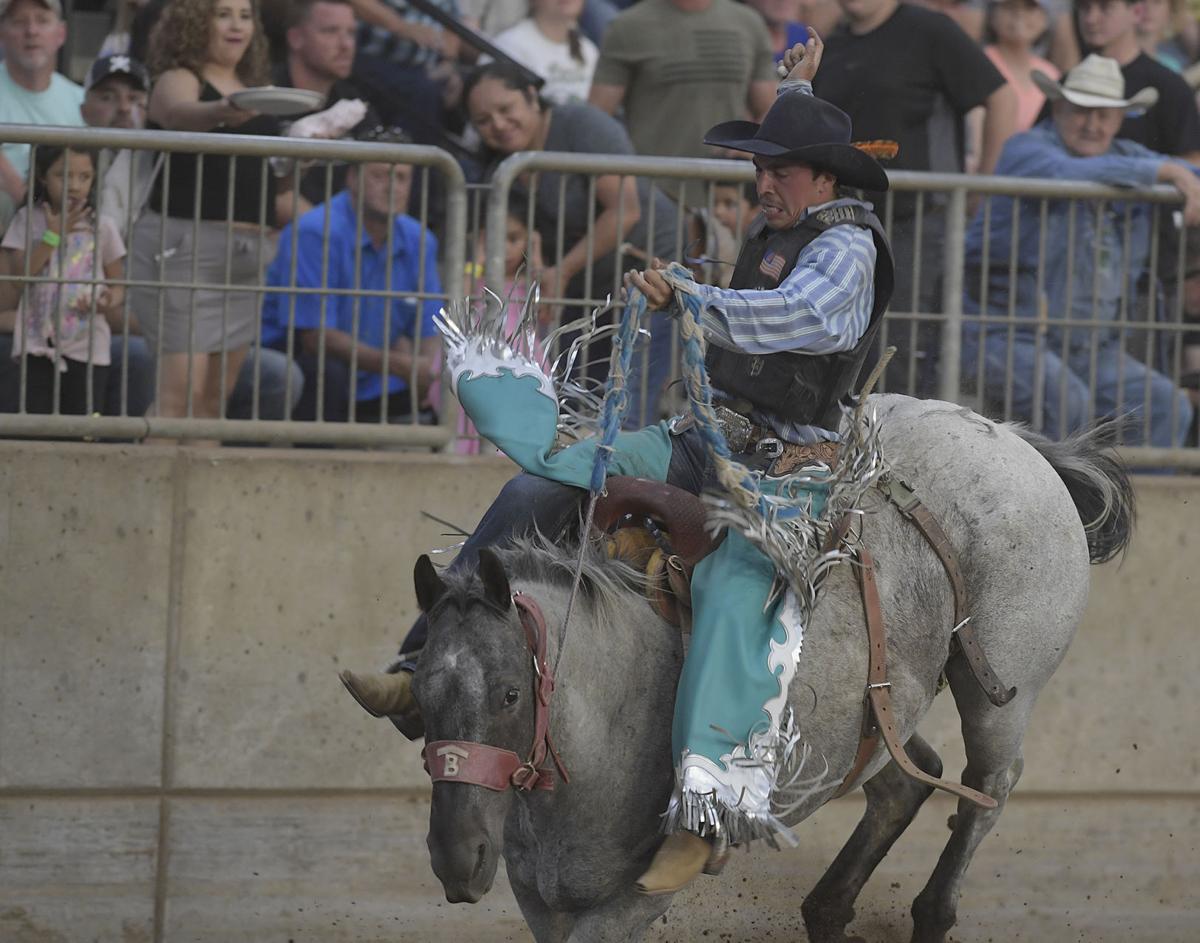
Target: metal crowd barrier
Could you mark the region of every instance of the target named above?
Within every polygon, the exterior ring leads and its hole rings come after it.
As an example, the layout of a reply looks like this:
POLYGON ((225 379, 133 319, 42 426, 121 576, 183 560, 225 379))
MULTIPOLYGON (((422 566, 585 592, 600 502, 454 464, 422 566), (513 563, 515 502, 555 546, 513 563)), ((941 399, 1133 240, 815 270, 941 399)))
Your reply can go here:
MULTIPOLYGON (((997 419, 1022 421, 1054 437, 1069 430, 1048 428, 1042 415, 1050 397, 1066 398, 1066 389, 1036 389, 1032 406, 1023 412, 1015 402, 1011 357, 1000 390, 985 381, 982 352, 964 363, 964 331, 1032 332, 1039 376, 1044 360, 1090 347, 1089 390, 1096 380, 1096 351, 1106 337, 1115 337, 1121 349, 1146 362, 1178 387, 1200 365, 1185 359, 1184 279, 1188 271, 1185 233, 1170 239, 1171 215, 1181 200, 1174 188, 1114 188, 1071 181, 892 172, 892 190, 876 210, 889 233, 897 263, 897 288, 881 333, 881 347, 894 344, 899 351, 877 388, 969 405, 997 419), (1093 290, 1085 315, 1067 288, 1070 316, 1056 319, 1045 309, 1033 322, 1017 308, 1015 291, 1001 314, 988 308, 988 287, 1032 274, 1017 268, 1019 246, 1015 235, 1002 264, 996 264, 985 234, 981 263, 968 271, 966 239, 976 213, 988 235, 1007 212, 1011 220, 1035 219, 1042 252, 1033 276, 1044 295, 1048 263, 1066 255, 1067 281, 1072 283, 1075 254, 1085 252, 1104 277, 1119 265, 1121 291, 1114 320, 1104 317, 1101 294, 1093 290), (1100 260, 1098 246, 1082 246, 1085 215, 1112 215, 1124 246, 1149 244, 1148 270, 1159 277, 1137 284, 1129 250, 1119 259, 1100 260), (1065 200, 1069 208, 1066 244, 1050 243, 1049 208, 1065 200), (981 310, 965 311, 968 296, 981 310), (1018 198, 1015 211, 1002 199, 1018 198)), ((752 185, 754 170, 747 162, 531 152, 507 157, 493 174, 486 215, 486 284, 512 286, 514 273, 505 271, 506 219, 524 216, 526 232, 550 230, 550 249, 542 263, 554 279, 573 244, 584 248, 585 264, 572 278, 540 285, 544 305, 579 315, 618 296, 622 270, 644 266, 652 256, 688 261, 701 279, 732 269, 733 256, 712 259, 713 239, 697 242, 697 222, 712 219, 718 185, 752 185), (619 260, 603 251, 605 226, 628 230, 625 204, 618 202, 606 220, 597 209, 598 188, 618 181, 675 190, 687 186, 690 209, 642 195, 640 219, 645 234, 635 246, 621 238, 619 260), (578 214, 580 194, 586 195, 583 219, 578 214), (662 227, 664 207, 672 214, 662 227)), ((1139 420, 1127 420, 1118 433, 1125 458, 1135 467, 1200 468, 1193 428, 1189 447, 1150 445, 1151 409, 1139 420)), ((644 422, 670 412, 679 405, 670 385, 651 388, 652 367, 637 373, 644 422)), ((1117 389, 1125 412, 1150 398, 1149 379, 1141 380, 1143 389, 1117 389)), ((1188 407, 1172 399, 1170 423, 1186 419, 1188 407)), ((1109 417, 1092 400, 1086 414, 1089 422, 1109 417)), ((515 278, 518 299, 529 289, 529 271, 515 278)), ((670 378, 677 377, 677 339, 671 339, 670 378)), ((743 237, 739 223, 732 235, 733 253, 743 237)), ((1189 342, 1200 359, 1199 334, 1189 342)), ((656 323, 654 330, 673 330, 668 323, 656 323)), ((644 365, 654 355, 642 350, 644 365)))
MULTIPOLYGON (((262 180, 260 205, 251 210, 233 205, 239 165, 229 159, 226 219, 216 224, 224 230, 225 260, 220 276, 200 278, 194 251, 189 276, 165 278, 166 261, 177 249, 168 243, 168 220, 153 216, 158 233, 157 277, 132 278, 127 254, 124 277, 106 283, 126 289, 121 324, 112 328, 114 345, 145 347, 135 333, 137 323, 159 326, 157 349, 148 351, 156 401, 163 392, 162 329, 165 293, 220 293, 223 306, 219 351, 221 389, 232 385, 233 352, 227 315, 231 298, 251 294, 257 306, 269 293, 284 298, 288 314, 286 340, 272 351, 264 346, 260 319, 236 379, 243 383, 240 419, 200 415, 193 393, 192 357, 188 357, 186 407, 181 416, 130 414, 130 357, 109 379, 118 404, 105 416, 90 387, 95 366, 89 353, 86 415, 60 414, 61 381, 55 374, 52 414, 30 413, 26 408, 27 356, 8 364, 8 411, 0 412, 0 435, 111 439, 217 439, 228 442, 315 443, 342 445, 444 447, 451 438, 457 411, 443 384, 440 419, 429 425, 432 410, 421 410, 416 396, 402 416, 382 401, 373 421, 354 421, 358 384, 367 378, 358 372, 360 309, 370 299, 384 298, 382 336, 390 337, 398 303, 412 303, 417 313, 410 336, 397 342, 422 347, 421 303, 461 296, 466 242, 466 183, 459 165, 446 153, 433 147, 350 141, 323 141, 241 135, 22 126, 4 126, 4 141, 32 144, 31 167, 38 147, 63 147, 101 152, 105 171, 122 150, 136 157, 121 171, 126 203, 116 221, 129 252, 136 225, 146 226, 149 215, 136 212, 159 168, 169 192, 172 164, 195 154, 197 186, 190 218, 174 224, 182 246, 198 244, 205 163, 222 158, 272 158, 257 161, 262 180), (414 196, 407 212, 418 220, 422 232, 437 229, 441 288, 425 283, 427 242, 421 241, 416 285, 394 286, 388 264, 382 288, 362 287, 362 245, 356 249, 351 283, 331 284, 327 215, 319 285, 296 286, 296 229, 292 228, 292 263, 287 279, 269 287, 262 276, 236 282, 231 275, 234 236, 246 236, 257 257, 249 260, 262 275, 273 259, 277 235, 266 202, 266 177, 270 172, 297 192, 315 186, 322 201, 339 191, 341 166, 381 163, 412 166, 414 196), (324 385, 331 358, 326 327, 333 304, 352 298, 349 421, 330 421, 325 415, 324 385), (316 421, 298 422, 291 415, 299 399, 302 374, 293 364, 302 344, 294 323, 297 298, 319 297, 320 322, 316 331, 316 421), (269 411, 263 382, 268 360, 276 372, 269 411), (130 295, 145 299, 147 289, 159 302, 133 310, 130 295)), ((95 290, 105 283, 97 261, 89 278, 40 275, 27 271, 31 245, 26 244, 26 270, 0 276, 2 283, 93 289, 86 313, 97 316, 95 290)), ((195 354, 195 306, 188 315, 186 352, 195 354)), ((380 251, 389 259, 396 250, 392 226, 380 251)), ((96 185, 96 214, 107 213, 104 187, 96 185)), ((386 390, 388 357, 381 357, 380 382, 386 390)), ((387 200, 394 203, 396 176, 390 174, 387 200)), ((406 379, 411 390, 417 388, 416 365, 406 379)), ((361 219, 364 206, 361 187, 355 210, 361 219)), ((33 206, 32 192, 25 200, 26 210, 33 206)))
MULTIPOLYGON (((439 422, 425 426, 415 402, 399 417, 384 407, 372 421, 330 421, 318 394, 318 420, 303 422, 290 418, 297 394, 293 361, 302 351, 293 316, 299 300, 317 295, 322 313, 349 296, 357 335, 359 307, 368 299, 387 298, 384 333, 395 301, 440 301, 489 286, 517 306, 539 278, 546 321, 586 313, 619 296, 622 272, 657 257, 686 261, 703 281, 726 282, 744 232, 741 218, 728 231, 715 224, 718 186, 752 186, 754 168, 742 161, 672 159, 634 156, 522 153, 504 160, 487 186, 468 186, 456 161, 438 149, 408 145, 205 134, 5 126, 4 140, 35 145, 130 151, 145 158, 127 167, 129 192, 160 153, 168 182, 173 154, 290 159, 285 175, 296 189, 317 182, 321 200, 340 188, 339 165, 381 162, 415 167, 418 193, 408 212, 439 235, 441 291, 424 284, 376 289, 330 284, 327 237, 317 286, 298 287, 294 262, 282 286, 236 284, 228 277, 198 281, 194 265, 190 277, 124 278, 110 283, 159 293, 207 291, 285 297, 289 315, 286 341, 275 353, 284 358, 283 408, 264 411, 262 328, 250 348, 245 419, 201 417, 193 406, 189 373, 187 413, 177 418, 135 414, 128 360, 112 378, 120 404, 105 415, 89 401, 88 415, 34 414, 24 409, 25 363, 18 359, 20 399, 16 412, 0 412, 0 435, 137 439, 149 437, 354 445, 446 447, 460 434, 456 407, 443 384, 439 422), (522 262, 505 261, 511 220, 517 220, 522 262), (686 192, 686 206, 655 191, 686 192), (544 236, 538 263, 533 232, 544 236), (596 209, 603 199, 614 208, 607 215, 596 209), (562 277, 573 252, 575 270, 562 277)), ((1037 363, 1065 354, 1081 335, 1092 352, 1089 379, 1095 379, 1097 345, 1106 336, 1180 387, 1200 356, 1200 339, 1189 335, 1183 282, 1199 265, 1186 259, 1186 240, 1173 236, 1169 220, 1180 200, 1173 188, 1115 189, 1075 182, 896 172, 880 212, 897 258, 897 287, 880 341, 899 350, 879 389, 962 402, 999 419, 1018 419, 1042 429, 1044 406, 1066 398, 1065 389, 1035 388, 1032 409, 1018 408, 1011 356, 999 388, 985 373, 982 356, 964 360, 964 332, 993 331, 1009 338, 1032 327, 1037 363), (1014 285, 1031 276, 1044 294, 1047 269, 1065 255, 1068 282, 1076 259, 1090 258, 1098 285, 1116 271, 1120 286, 1116 317, 1101 317, 1099 294, 1091 298, 1091 312, 1060 319, 1047 309, 1032 320, 1017 307, 1014 285), (986 234, 1005 216, 1033 220, 1042 249, 1035 272, 1019 271, 1017 226, 1006 253, 995 254, 985 235, 982 262, 969 270, 965 239, 976 213, 986 234), (1106 218, 1125 246, 1150 244, 1148 268, 1159 277, 1135 284, 1129 251, 1118 260, 1102 258, 1099 246, 1084 245, 1085 221, 1106 218), (1050 244, 1049 211, 1060 200, 1072 206, 1063 243, 1050 244), (1002 311, 993 303, 1007 283, 1010 298, 1002 311)), ((678 388, 668 384, 678 359, 678 339, 666 317, 652 323, 659 345, 641 350, 634 374, 641 403, 634 418, 647 422, 680 406, 678 388)), ((1124 451, 1131 464, 1144 467, 1200 468, 1200 449, 1129 444, 1124 451)), ((158 316, 164 302, 132 311, 127 291, 121 327, 112 333, 125 346, 136 342, 133 321, 158 316)), ((323 321, 316 333, 317 393, 322 394, 330 353, 323 321)), ((0 276, 0 284, 66 283, 66 279, 23 272, 0 276)), ((596 383, 602 382, 608 353, 603 347, 582 352, 596 383)), ((1144 442, 1150 431, 1150 414, 1129 427, 1126 443, 1144 442)), ((128 236, 137 222, 136 200, 127 200, 120 227, 128 236)), ((270 235, 265 199, 253 216, 259 237, 270 235)), ((95 270, 73 284, 96 287, 103 281, 95 270)), ((193 235, 200 225, 200 193, 190 220, 193 235)), ((352 375, 360 349, 355 341, 349 355, 352 375)), ((231 371, 222 351, 222 384, 231 371)), ((1171 420, 1185 417, 1173 399, 1171 420)), ((1086 419, 1105 418, 1092 404, 1086 419)), ((412 344, 423 339, 418 316, 412 344)), ((233 182, 226 200, 233 218, 233 182)), ((226 221, 227 243, 236 228, 226 221)), ((1136 406, 1137 389, 1124 398, 1136 406)), ((162 235, 158 255, 169 252, 162 235)))

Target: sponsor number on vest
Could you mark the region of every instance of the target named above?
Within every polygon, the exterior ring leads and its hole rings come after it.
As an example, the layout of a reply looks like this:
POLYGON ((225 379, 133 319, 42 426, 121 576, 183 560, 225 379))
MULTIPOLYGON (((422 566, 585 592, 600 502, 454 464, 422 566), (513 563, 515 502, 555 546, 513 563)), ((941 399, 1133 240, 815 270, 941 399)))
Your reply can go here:
POLYGON ((844 221, 853 220, 857 220, 857 208, 853 206, 835 206, 824 209, 818 211, 814 214, 819 221, 828 225, 834 225, 844 221))
POLYGON ((469 752, 455 746, 444 746, 437 751, 437 757, 444 758, 443 775, 449 777, 457 777, 460 772, 460 760, 466 760, 469 756, 469 752))

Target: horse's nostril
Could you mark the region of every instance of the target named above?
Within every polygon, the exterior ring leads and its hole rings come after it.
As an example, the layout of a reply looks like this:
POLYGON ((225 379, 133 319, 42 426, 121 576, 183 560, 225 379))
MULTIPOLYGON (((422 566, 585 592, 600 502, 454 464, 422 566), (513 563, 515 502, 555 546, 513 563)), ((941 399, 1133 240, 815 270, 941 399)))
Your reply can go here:
POLYGON ((486 866, 487 847, 486 843, 481 842, 477 849, 477 857, 473 877, 478 877, 484 870, 486 866))

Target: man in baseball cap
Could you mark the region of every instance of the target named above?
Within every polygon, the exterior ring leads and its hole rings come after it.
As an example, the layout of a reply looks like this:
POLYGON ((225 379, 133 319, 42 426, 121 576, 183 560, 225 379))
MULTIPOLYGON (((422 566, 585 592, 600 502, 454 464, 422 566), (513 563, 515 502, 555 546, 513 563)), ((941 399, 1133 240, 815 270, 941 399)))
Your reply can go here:
POLYGON ((127 55, 112 55, 98 58, 89 69, 85 81, 85 94, 81 109, 82 118, 89 126, 128 129, 141 129, 144 124, 144 115, 151 82, 149 72, 141 62, 127 55))
MULTIPOLYGON (((58 17, 60 21, 63 20, 63 9, 60 0, 34 0, 35 5, 41 6, 48 10, 58 17)), ((9 8, 17 6, 16 0, 0 0, 0 19, 8 14, 9 8)))

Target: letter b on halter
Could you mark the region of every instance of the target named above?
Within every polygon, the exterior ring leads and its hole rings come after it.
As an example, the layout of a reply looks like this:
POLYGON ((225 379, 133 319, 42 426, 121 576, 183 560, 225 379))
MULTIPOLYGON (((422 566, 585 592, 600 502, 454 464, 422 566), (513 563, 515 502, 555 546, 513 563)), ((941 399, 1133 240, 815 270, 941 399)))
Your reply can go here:
POLYGON ((437 750, 436 755, 442 759, 442 775, 447 778, 457 778, 460 774, 460 762, 469 759, 469 752, 457 746, 447 745, 437 750))

